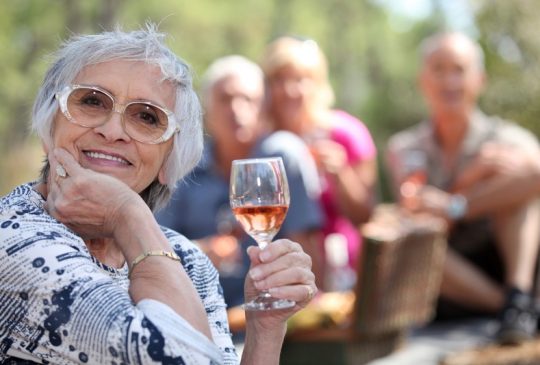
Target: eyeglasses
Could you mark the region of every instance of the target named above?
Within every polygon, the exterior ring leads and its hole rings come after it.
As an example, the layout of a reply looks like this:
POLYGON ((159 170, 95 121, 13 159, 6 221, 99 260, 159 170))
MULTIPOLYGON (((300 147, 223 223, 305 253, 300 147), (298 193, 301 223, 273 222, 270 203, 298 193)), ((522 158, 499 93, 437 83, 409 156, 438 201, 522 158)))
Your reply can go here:
POLYGON ((70 122, 86 128, 94 128, 104 125, 115 112, 121 114, 122 125, 125 133, 133 139, 146 144, 159 144, 168 140, 180 129, 172 112, 148 101, 133 101, 126 104, 118 104, 110 93, 96 86, 78 85, 71 85, 66 87, 56 94, 62 113, 70 122))

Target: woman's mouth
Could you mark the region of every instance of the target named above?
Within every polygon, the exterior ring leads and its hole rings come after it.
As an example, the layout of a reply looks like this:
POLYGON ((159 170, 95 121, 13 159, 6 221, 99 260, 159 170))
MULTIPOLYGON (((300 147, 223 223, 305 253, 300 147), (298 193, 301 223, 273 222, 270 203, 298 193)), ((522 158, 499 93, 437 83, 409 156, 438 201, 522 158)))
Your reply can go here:
POLYGON ((110 161, 126 165, 131 165, 131 163, 125 159, 117 155, 113 155, 101 152, 89 151, 83 151, 84 154, 91 159, 104 160, 110 161))

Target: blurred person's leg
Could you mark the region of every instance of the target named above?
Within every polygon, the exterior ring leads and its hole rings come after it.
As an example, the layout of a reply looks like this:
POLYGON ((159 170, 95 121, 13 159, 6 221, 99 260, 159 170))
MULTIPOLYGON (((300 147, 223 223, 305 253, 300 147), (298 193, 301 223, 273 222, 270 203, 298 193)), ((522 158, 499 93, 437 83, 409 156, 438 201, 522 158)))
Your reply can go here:
POLYGON ((540 203, 537 199, 507 212, 503 212, 495 217, 495 230, 497 237, 498 248, 505 266, 506 300, 500 314, 501 325, 498 335, 499 341, 505 343, 517 343, 531 338, 536 332, 538 318, 534 306, 534 302, 532 294, 540 239, 540 203))
POLYGON ((502 308, 504 301, 504 291, 500 284, 491 278, 475 264, 454 250, 453 248, 449 247, 446 257, 441 286, 442 305, 440 316, 441 318, 464 317, 470 315, 485 313, 495 314, 502 308))
POLYGON ((448 236, 448 248, 441 287, 441 294, 437 309, 437 319, 454 319, 478 316, 493 316, 503 307, 505 295, 503 287, 504 275, 504 267, 496 246, 491 220, 486 219, 477 219, 479 220, 459 222, 453 227, 448 236))
POLYGON ((506 269, 505 282, 508 287, 515 287, 525 292, 532 292, 535 270, 540 242, 540 201, 534 199, 534 201, 519 207, 509 212, 502 213, 495 217, 495 231, 497 238, 498 247, 506 269))

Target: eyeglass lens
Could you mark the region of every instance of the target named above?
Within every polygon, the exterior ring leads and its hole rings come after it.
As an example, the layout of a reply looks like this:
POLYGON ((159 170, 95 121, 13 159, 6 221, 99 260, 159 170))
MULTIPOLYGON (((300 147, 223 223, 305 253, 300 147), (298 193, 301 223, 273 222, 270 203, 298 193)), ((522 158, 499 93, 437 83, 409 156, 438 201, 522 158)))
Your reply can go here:
MULTIPOLYGON (((74 122, 86 127, 97 127, 107 122, 115 110, 114 105, 114 100, 108 95, 98 90, 90 88, 79 88, 72 90, 67 100, 67 108, 72 117, 74 122)), ((131 137, 137 140, 144 141, 151 141, 159 139, 166 131, 168 127, 168 116, 164 111, 153 105, 140 102, 133 102, 126 105, 122 116, 125 132, 131 137)))

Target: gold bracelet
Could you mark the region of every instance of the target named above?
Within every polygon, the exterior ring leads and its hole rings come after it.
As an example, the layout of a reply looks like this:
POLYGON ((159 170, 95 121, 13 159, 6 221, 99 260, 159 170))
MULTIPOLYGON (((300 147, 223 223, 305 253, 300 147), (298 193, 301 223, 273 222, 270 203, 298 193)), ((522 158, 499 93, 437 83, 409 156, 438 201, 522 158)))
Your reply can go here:
POLYGON ((173 251, 157 250, 151 250, 143 253, 138 256, 132 261, 131 266, 128 277, 131 276, 131 273, 136 265, 148 257, 153 256, 161 256, 166 257, 173 260, 181 262, 181 258, 174 252, 173 251))

